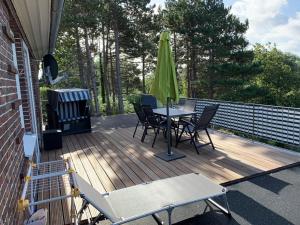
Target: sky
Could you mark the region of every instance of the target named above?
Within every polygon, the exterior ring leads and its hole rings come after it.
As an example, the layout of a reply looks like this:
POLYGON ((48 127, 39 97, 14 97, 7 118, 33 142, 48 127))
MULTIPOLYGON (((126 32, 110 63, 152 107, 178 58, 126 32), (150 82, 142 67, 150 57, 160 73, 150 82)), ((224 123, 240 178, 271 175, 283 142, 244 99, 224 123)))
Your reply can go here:
MULTIPOLYGON (((267 42, 275 43, 279 49, 285 52, 290 52, 300 56, 300 0, 224 0, 225 6, 231 6, 231 12, 237 16, 243 21, 248 18, 249 22, 249 28, 246 34, 247 38, 251 44, 259 43, 264 44, 269 43, 267 42)), ((163 0, 151 0, 151 3, 159 4, 163 5, 165 1, 163 0)))

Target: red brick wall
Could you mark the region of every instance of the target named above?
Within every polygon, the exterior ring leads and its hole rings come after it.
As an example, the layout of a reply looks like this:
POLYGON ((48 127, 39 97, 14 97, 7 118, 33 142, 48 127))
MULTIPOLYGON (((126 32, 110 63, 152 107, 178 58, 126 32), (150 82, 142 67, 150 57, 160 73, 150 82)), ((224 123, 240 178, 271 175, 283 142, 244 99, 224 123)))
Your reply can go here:
MULTIPOLYGON (((19 109, 19 104, 23 105, 25 124, 26 131, 31 131, 31 116, 29 105, 27 80, 24 71, 23 47, 22 44, 24 39, 27 44, 26 39, 11 3, 10 0, 0 0, 0 25, 6 25, 14 34, 14 40, 17 52, 18 72, 20 77, 21 93, 22 100, 17 100, 17 93, 15 76, 15 72, 7 70, 9 64, 13 67, 12 49, 11 42, 8 36, 4 33, 0 26, 0 225, 2 221, 5 225, 20 224, 22 221, 22 215, 17 210, 17 201, 21 195, 22 182, 20 178, 21 174, 24 173, 24 158, 22 138, 25 130, 21 128, 19 109)), ((38 63, 31 57, 31 66, 37 116, 39 118, 40 114, 39 107, 38 70, 38 63)), ((29 49, 30 47, 27 43, 29 49)))
MULTIPOLYGON (((17 224, 19 215, 17 211, 17 200, 20 194, 21 184, 20 175, 22 171, 24 159, 22 138, 24 131, 21 127, 18 106, 20 103, 17 98, 17 94, 15 76, 14 72, 7 72, 8 65, 13 65, 11 42, 6 34, 0 28, 0 40, 1 44, 0 53, 0 220, 6 224, 17 224)), ((0 1, 0 24, 9 25, 9 11, 3 1, 0 1)))

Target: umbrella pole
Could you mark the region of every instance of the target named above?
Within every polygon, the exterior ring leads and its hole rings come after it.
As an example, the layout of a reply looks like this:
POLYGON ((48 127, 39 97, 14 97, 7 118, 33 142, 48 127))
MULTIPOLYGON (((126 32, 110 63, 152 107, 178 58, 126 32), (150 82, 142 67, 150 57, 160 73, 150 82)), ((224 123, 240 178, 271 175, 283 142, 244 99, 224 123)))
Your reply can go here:
POLYGON ((170 101, 170 97, 167 97, 167 105, 166 109, 167 113, 167 142, 168 142, 167 144, 168 150, 167 152, 168 156, 171 156, 173 153, 171 149, 171 128, 170 130, 171 126, 171 118, 169 116, 169 111, 170 101))
POLYGON ((185 155, 181 153, 175 151, 175 152, 172 151, 171 144, 171 120, 169 112, 170 103, 170 99, 168 96, 167 100, 167 104, 166 108, 167 114, 167 153, 166 151, 159 153, 155 154, 155 156, 165 161, 170 161, 180 159, 185 157, 185 155))

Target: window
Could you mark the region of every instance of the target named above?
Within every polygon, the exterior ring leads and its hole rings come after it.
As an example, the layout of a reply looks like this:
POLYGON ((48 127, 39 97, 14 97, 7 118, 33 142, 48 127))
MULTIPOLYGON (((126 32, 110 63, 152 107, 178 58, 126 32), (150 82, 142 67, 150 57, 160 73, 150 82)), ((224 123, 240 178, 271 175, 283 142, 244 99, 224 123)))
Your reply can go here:
POLYGON ((27 46, 23 40, 24 59, 24 68, 27 81, 28 89, 28 96, 30 105, 31 117, 32 133, 37 134, 37 126, 35 106, 34 96, 34 92, 32 78, 29 53, 27 46))
MULTIPOLYGON (((15 76, 17 92, 17 96, 20 101, 21 99, 21 91, 19 78, 19 74, 16 74, 15 76)), ((19 106, 20 120, 22 129, 23 128, 25 127, 24 121, 24 117, 22 104, 20 104, 19 106)), ((16 48, 14 42, 12 45, 13 57, 13 61, 15 68, 18 68, 16 52, 16 48)))

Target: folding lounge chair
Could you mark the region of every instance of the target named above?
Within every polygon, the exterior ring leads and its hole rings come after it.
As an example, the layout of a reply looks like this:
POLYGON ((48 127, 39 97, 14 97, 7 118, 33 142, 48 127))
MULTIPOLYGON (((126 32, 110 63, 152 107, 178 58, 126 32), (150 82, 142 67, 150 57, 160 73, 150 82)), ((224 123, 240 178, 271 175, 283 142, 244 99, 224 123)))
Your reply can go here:
POLYGON ((204 110, 199 118, 195 118, 190 121, 181 120, 179 124, 183 126, 181 131, 177 139, 176 148, 178 145, 178 143, 186 141, 190 141, 194 145, 195 149, 198 155, 199 153, 199 148, 211 144, 212 148, 215 149, 215 148, 212 141, 208 131, 207 129, 211 121, 215 115, 218 109, 219 105, 217 104, 215 105, 211 105, 205 106, 204 110), (209 143, 201 144, 197 144, 198 138, 198 132, 200 132, 201 131, 205 131, 209 139, 209 143), (181 139, 184 132, 188 133, 190 137, 190 138, 182 140, 181 139))
POLYGON ((102 194, 97 191, 77 174, 75 173, 73 177, 74 184, 74 188, 78 190, 79 194, 83 200, 82 208, 78 212, 77 222, 80 222, 82 214, 89 204, 91 205, 100 212, 90 223, 90 225, 95 224, 104 219, 109 219, 113 225, 117 225, 122 224, 152 215, 152 216, 158 224, 163 224, 163 223, 158 216, 157 213, 165 211, 168 213, 168 224, 172 225, 171 216, 174 208, 201 201, 204 201, 208 204, 212 204, 222 211, 226 215, 231 216, 226 196, 226 188, 214 183, 204 176, 195 173, 160 180, 142 184, 102 194), (219 197, 223 197, 225 208, 211 198, 219 197))

